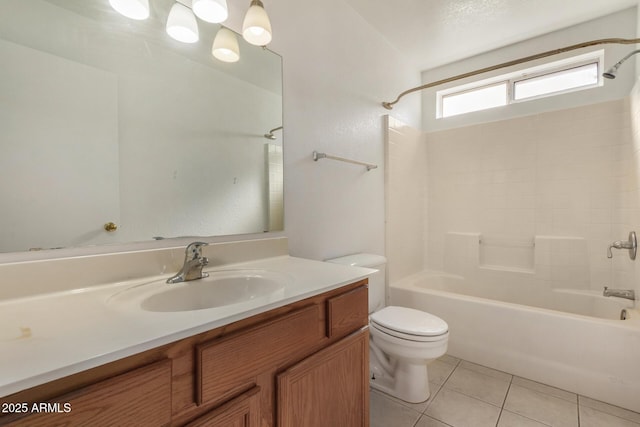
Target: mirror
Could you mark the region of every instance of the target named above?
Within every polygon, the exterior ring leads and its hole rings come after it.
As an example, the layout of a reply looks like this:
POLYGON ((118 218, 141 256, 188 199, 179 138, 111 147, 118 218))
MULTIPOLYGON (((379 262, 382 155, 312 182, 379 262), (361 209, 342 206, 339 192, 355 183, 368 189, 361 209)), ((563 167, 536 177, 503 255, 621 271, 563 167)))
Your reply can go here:
POLYGON ((267 49, 249 45, 239 35, 240 61, 223 64, 211 55, 211 47, 219 25, 198 21, 201 41, 191 45, 172 40, 163 29, 173 0, 150 0, 151 17, 144 21, 129 20, 111 8, 107 0, 3 0, 0 4, 0 115, 0 175, 0 192, 3 207, 0 211, 0 252, 141 241, 182 236, 215 236, 283 230, 282 129, 274 131, 275 139, 265 138, 269 130, 282 126, 282 58, 267 49))

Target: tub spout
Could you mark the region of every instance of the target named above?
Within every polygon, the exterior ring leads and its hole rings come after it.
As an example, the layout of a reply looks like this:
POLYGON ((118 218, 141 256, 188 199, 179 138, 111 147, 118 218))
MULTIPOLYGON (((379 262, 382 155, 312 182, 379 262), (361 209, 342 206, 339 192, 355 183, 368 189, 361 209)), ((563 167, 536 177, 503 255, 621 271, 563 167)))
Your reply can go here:
POLYGON ((635 300, 635 291, 633 290, 613 289, 609 289, 605 285, 603 292, 603 296, 608 297, 616 297, 623 298, 631 300, 635 300))

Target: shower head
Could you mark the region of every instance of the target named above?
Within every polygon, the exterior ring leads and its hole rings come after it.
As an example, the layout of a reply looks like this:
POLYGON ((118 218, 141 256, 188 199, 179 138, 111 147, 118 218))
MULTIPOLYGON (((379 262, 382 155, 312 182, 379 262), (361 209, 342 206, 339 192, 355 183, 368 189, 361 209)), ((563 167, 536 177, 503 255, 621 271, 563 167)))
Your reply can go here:
POLYGON ((638 53, 640 53, 640 50, 634 50, 628 54, 619 61, 613 66, 605 72, 603 73, 603 77, 607 78, 608 79, 615 79, 619 68, 627 59, 634 55, 638 53))
POLYGON ((604 78, 610 79, 614 79, 616 78, 618 66, 614 66, 602 74, 604 78))
POLYGON ((278 130, 283 129, 283 126, 281 126, 270 130, 269 132, 263 135, 266 138, 271 140, 275 140, 276 138, 276 136, 272 133, 278 130))

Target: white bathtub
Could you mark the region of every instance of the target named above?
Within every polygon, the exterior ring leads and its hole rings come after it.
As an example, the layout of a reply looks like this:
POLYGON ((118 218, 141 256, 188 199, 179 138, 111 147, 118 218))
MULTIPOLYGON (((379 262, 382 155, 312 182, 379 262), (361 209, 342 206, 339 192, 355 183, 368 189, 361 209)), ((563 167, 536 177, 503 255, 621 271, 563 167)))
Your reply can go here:
POLYGON ((463 359, 537 381, 635 411, 640 411, 640 311, 632 309, 634 302, 617 298, 607 298, 590 291, 548 290, 536 291, 535 287, 515 285, 505 286, 480 286, 466 282, 462 277, 430 272, 424 272, 390 285, 389 294, 391 304, 420 309, 439 316, 449 324, 450 332, 448 353, 463 359), (629 314, 628 320, 618 320, 624 307, 629 314))

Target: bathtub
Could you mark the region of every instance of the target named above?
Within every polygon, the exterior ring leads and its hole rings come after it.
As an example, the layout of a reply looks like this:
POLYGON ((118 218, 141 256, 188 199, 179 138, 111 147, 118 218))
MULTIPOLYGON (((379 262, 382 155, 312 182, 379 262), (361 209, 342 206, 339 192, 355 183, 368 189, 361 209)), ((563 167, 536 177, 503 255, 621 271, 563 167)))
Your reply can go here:
POLYGON ((462 277, 432 272, 423 272, 389 285, 389 304, 420 309, 438 316, 448 323, 450 330, 448 354, 457 357, 635 411, 640 411, 640 311, 633 308, 635 302, 617 298, 605 298, 595 291, 552 289, 536 291, 535 286, 512 285, 508 286, 486 285, 481 286, 467 282, 462 277), (620 313, 624 308, 628 314, 627 320, 620 320, 620 313))

